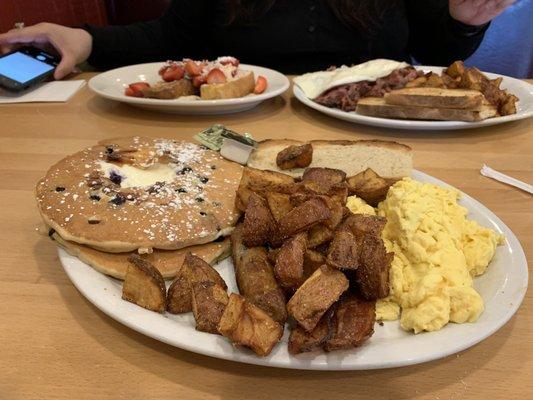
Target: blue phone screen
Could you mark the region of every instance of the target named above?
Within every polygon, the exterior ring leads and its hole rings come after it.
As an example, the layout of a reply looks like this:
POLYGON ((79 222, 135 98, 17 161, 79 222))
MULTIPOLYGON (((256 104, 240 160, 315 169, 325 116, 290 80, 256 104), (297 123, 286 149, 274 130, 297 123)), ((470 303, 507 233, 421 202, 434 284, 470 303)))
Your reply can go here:
POLYGON ((49 71, 54 69, 54 66, 42 62, 20 52, 16 52, 7 56, 0 58, 0 74, 21 83, 25 83, 49 71))

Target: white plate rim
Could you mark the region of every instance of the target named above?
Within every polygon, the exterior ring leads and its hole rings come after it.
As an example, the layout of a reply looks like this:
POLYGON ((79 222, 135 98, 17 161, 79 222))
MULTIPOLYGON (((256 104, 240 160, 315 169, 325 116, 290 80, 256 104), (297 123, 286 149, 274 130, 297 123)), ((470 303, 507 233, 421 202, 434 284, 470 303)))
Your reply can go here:
POLYGON ((105 98, 125 103, 156 106, 175 107, 185 106, 188 108, 197 108, 201 109, 232 105, 238 106, 248 104, 258 103, 277 96, 284 93, 290 87, 290 81, 286 76, 275 70, 259 66, 244 64, 239 64, 243 69, 256 71, 263 70, 278 78, 283 82, 280 88, 267 90, 262 94, 229 99, 207 100, 199 100, 175 99, 166 100, 162 99, 151 99, 131 97, 123 95, 119 96, 101 90, 97 87, 102 81, 113 75, 132 68, 146 68, 147 72, 158 69, 165 63, 161 62, 154 62, 121 67, 103 72, 91 78, 88 83, 88 87, 96 94, 105 98))
MULTIPOLYGON (((222 337, 195 331, 191 324, 191 333, 211 336, 209 341, 216 344, 213 348, 201 347, 187 341, 178 341, 160 332, 155 332, 146 325, 155 319, 170 329, 175 328, 175 323, 166 316, 148 311, 120 299, 112 300, 128 312, 118 311, 102 300, 106 294, 106 288, 96 291, 80 279, 79 268, 84 268, 84 272, 88 273, 102 281, 117 282, 112 278, 103 275, 69 254, 64 250, 58 247, 59 259, 68 277, 83 296, 104 313, 128 327, 147 336, 179 348, 196 353, 222 359, 250 364, 282 368, 308 370, 365 370, 398 367, 422 363, 446 357, 471 347, 490 336, 507 323, 518 309, 527 291, 528 281, 528 271, 527 260, 519 241, 511 230, 491 211, 473 198, 461 192, 463 200, 474 206, 476 210, 490 219, 493 228, 504 235, 515 261, 511 267, 518 269, 511 275, 511 281, 506 278, 505 285, 512 285, 514 291, 511 298, 512 302, 505 312, 485 330, 460 342, 455 342, 445 350, 440 349, 424 356, 407 357, 379 362, 367 362, 343 364, 341 351, 327 354, 306 353, 295 357, 290 357, 288 362, 276 359, 281 348, 287 348, 284 344, 278 345, 270 356, 266 358, 257 357, 249 351, 241 349, 235 349, 222 337), (341 363, 337 361, 340 353, 341 363), (320 362, 313 362, 317 359, 323 360, 320 362), (223 346, 222 353, 218 347, 223 346), (330 363, 330 358, 336 362, 330 363)), ((414 179, 447 187, 451 186, 422 172, 414 170, 412 175, 414 179)), ((441 333, 453 326, 462 327, 467 326, 477 328, 475 324, 450 324, 437 333, 441 333)), ((347 355, 355 355, 363 348, 348 350, 347 355)), ((409 334, 410 338, 423 337, 409 334)), ((434 333, 425 333, 422 335, 431 335, 434 333)), ((485 310, 484 314, 490 311, 485 310)))
MULTIPOLYGON (((450 121, 403 120, 401 119, 391 119, 361 115, 355 112, 347 112, 333 108, 326 107, 315 102, 304 95, 302 90, 295 84, 293 87, 293 94, 300 102, 309 107, 332 117, 355 123, 358 123, 366 125, 400 129, 437 130, 468 129, 494 125, 528 118, 533 116, 533 106, 527 111, 518 112, 512 115, 490 118, 476 122, 450 121)), ((521 86, 525 89, 529 90, 530 95, 528 99, 519 99, 519 101, 527 100, 533 103, 533 85, 525 81, 507 76, 484 72, 490 79, 501 77, 505 80, 521 86)), ((445 67, 431 66, 415 66, 415 68, 440 73, 445 67)))

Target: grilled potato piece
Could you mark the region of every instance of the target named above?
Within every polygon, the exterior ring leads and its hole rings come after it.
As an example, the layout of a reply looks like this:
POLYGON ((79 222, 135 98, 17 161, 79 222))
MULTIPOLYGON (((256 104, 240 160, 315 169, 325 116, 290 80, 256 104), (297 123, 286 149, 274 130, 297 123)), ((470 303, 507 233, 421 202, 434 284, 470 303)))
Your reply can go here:
POLYGON ((292 145, 282 150, 277 154, 276 161, 277 166, 281 169, 284 170, 296 168, 304 168, 309 166, 312 161, 313 149, 312 144, 308 143, 303 145, 292 145))
POLYGON ((279 221, 279 230, 281 238, 286 238, 294 235, 299 232, 308 230, 313 226, 321 222, 323 222, 331 218, 331 212, 323 199, 315 197, 294 208, 279 221))
POLYGON ((349 285, 348 280, 343 273, 324 264, 312 274, 298 289, 287 304, 287 308, 289 315, 293 317, 304 330, 308 332, 313 330, 323 315, 335 301, 337 301, 341 294, 347 290, 349 285))
POLYGON ((353 234, 358 242, 362 240, 364 236, 371 235, 380 238, 386 223, 386 219, 384 217, 362 214, 351 214, 342 222, 338 228, 338 230, 348 230, 353 234))
POLYGON ((201 258, 196 256, 189 252, 185 257, 183 264, 168 290, 167 297, 167 312, 175 314, 190 312, 192 310, 191 289, 193 283, 209 281, 214 283, 221 287, 223 290, 227 290, 226 283, 215 269, 201 258))
POLYGON ((278 222, 282 218, 289 212, 294 208, 290 200, 290 196, 287 194, 273 192, 269 192, 265 194, 265 195, 269 208, 276 222, 278 222))
POLYGON ((289 353, 293 355, 305 352, 308 352, 316 350, 322 347, 330 338, 333 332, 332 316, 336 305, 333 305, 320 320, 316 326, 311 332, 307 332, 299 326, 295 326, 292 330, 289 337, 288 348, 289 353))
POLYGON ((352 348, 359 346, 365 341, 372 336, 374 331, 375 315, 375 301, 369 301, 361 298, 353 294, 347 294, 342 297, 336 305, 334 313, 331 321, 332 329, 331 337, 326 340, 323 348, 327 351, 352 348))
POLYGON ((228 302, 228 296, 226 290, 219 285, 211 281, 205 281, 201 282, 193 282, 191 289, 192 309, 196 323, 196 329, 200 331, 211 333, 218 334, 218 325, 225 308, 228 302))
POLYGON ((354 176, 347 179, 348 188, 351 195, 356 195, 364 200, 369 204, 374 207, 381 201, 385 199, 388 190, 391 185, 386 180, 382 178, 371 169, 367 167, 367 169, 354 176))
POLYGON ((429 72, 426 76, 427 80, 424 85, 425 87, 429 87, 444 88, 445 86, 444 82, 441 76, 433 72, 429 72))
POLYGON ((333 237, 333 231, 326 226, 322 223, 313 226, 308 232, 307 248, 314 248, 322 244, 330 241, 333 237))
POLYGON ((129 263, 123 284, 122 295, 122 299, 126 300, 144 308, 161 313, 164 312, 166 303, 166 289, 163 277, 159 271, 147 261, 134 254, 128 258, 129 263))
POLYGON ((359 266, 355 273, 356 282, 363 297, 369 300, 373 300, 386 297, 389 293, 389 270, 393 257, 393 253, 387 253, 382 239, 371 235, 368 235, 363 238, 360 251, 359 262, 359 266))
POLYGON ((248 249, 243 243, 242 232, 242 225, 238 225, 234 230, 231 236, 233 262, 237 284, 241 294, 251 302, 259 307, 269 314, 273 319, 283 324, 287 317, 285 301, 285 297, 274 276, 273 269, 268 261, 268 257, 266 249, 261 247, 256 247, 248 249))
POLYGON ((301 232, 285 242, 280 249, 280 250, 276 259, 274 270, 275 277, 282 288, 292 290, 297 288, 303 282, 304 272, 303 267, 306 248, 307 236, 307 232, 301 232))
POLYGON ((229 298, 228 303, 218 325, 218 331, 236 345, 241 345, 249 348, 260 356, 267 356, 279 341, 283 333, 283 326, 275 321, 265 312, 248 301, 242 296, 232 293, 229 298))
POLYGON ((271 171, 261 170, 245 166, 237 192, 236 207, 240 210, 244 212, 247 206, 249 197, 252 192, 254 192, 262 196, 269 192, 274 192, 290 194, 295 190, 295 185, 294 178, 288 175, 282 173, 271 171))
POLYGON ((321 194, 327 194, 332 187, 345 181, 346 177, 346 173, 340 170, 328 168, 315 167, 313 168, 308 168, 303 172, 301 185, 321 194))
POLYGON ((359 262, 359 258, 357 241, 352 233, 346 230, 341 230, 336 232, 330 244, 326 260, 327 264, 332 267, 339 269, 347 269, 354 270, 358 268, 359 262))
POLYGON ((427 77, 425 76, 420 76, 411 81, 406 83, 405 87, 407 88, 414 87, 420 87, 425 86, 425 84, 427 81, 427 77))
POLYGON ((444 72, 451 77, 454 78, 460 77, 464 75, 465 71, 465 67, 462 61, 455 61, 455 62, 451 64, 448 68, 446 68, 444 72))
POLYGON ((249 196, 249 199, 244 218, 243 229, 243 243, 248 247, 260 246, 272 241, 273 237, 278 237, 277 230, 277 224, 269 209, 265 200, 257 194, 253 193, 249 196))

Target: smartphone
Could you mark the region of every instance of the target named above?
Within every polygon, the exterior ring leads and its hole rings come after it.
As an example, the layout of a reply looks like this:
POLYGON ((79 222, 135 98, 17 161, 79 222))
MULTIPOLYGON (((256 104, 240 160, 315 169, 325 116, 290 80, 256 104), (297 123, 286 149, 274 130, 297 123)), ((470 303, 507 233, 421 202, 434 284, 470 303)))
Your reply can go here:
POLYGON ((44 51, 34 47, 24 47, 0 57, 0 86, 10 91, 22 91, 43 81, 53 74, 60 60, 56 57, 44 51))

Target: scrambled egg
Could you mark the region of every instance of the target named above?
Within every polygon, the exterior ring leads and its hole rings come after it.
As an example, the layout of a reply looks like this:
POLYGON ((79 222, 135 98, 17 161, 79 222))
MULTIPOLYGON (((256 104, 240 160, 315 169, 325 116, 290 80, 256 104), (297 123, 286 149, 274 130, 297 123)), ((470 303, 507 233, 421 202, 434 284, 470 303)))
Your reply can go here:
MULTIPOLYGON (((476 222, 466 219, 467 209, 457 204, 459 193, 455 190, 418 182, 406 177, 391 187, 385 200, 379 204, 377 214, 388 218, 383 234, 386 249, 395 253, 390 270, 391 294, 386 298, 377 302, 376 317, 381 320, 394 320, 399 318, 403 329, 416 332, 439 330, 449 322, 462 323, 476 321, 484 308, 483 300, 473 287, 473 277, 484 273, 495 252, 497 245, 503 242, 503 237, 492 230, 479 226, 476 222)), ((373 209, 358 198, 348 198, 347 207, 355 213, 372 213, 373 209)))

